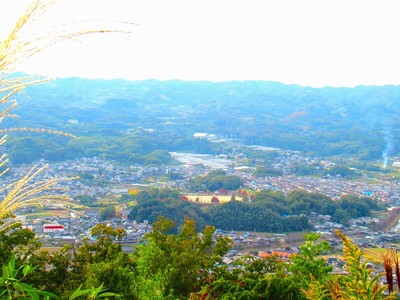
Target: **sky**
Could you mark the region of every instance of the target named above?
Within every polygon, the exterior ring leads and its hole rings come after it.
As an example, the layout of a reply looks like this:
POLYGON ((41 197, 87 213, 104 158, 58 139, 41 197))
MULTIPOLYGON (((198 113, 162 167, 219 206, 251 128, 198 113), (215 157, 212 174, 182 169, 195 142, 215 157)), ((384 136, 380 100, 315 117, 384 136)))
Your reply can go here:
MULTIPOLYGON (((78 21, 92 21, 99 20, 131 22, 137 24, 129 27, 131 32, 123 35, 99 35, 82 37, 77 41, 67 41, 51 47, 20 65, 18 69, 26 72, 57 77, 75 76, 90 78, 123 78, 131 80, 153 79, 166 80, 173 79, 222 81, 263 80, 317 87, 328 86, 343 86, 400 84, 400 23, 397 0, 255 0, 57 0, 33 27, 39 34, 62 24, 74 24, 78 21)), ((29 3, 29 0, 0 0, 7 9, 0 12, 0 36, 4 37, 29 3)), ((120 23, 111 23, 116 27, 120 23)))

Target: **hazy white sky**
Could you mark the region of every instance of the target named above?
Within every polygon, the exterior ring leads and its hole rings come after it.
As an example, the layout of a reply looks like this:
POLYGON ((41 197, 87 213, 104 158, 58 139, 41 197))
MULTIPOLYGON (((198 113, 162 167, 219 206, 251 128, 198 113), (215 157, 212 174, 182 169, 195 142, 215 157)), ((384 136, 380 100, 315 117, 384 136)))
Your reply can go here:
MULTIPOLYGON (((171 79, 223 81, 232 80, 264 80, 314 86, 340 86, 400 84, 400 19, 398 15, 398 0, 273 0, 60 0, 48 10, 37 30, 51 28, 55 25, 80 20, 117 20, 134 22, 139 25, 132 28, 132 33, 124 38, 102 35, 82 38, 79 42, 64 42, 47 50, 21 66, 24 71, 55 76, 77 76, 95 78, 158 79, 162 80, 171 79)), ((3 36, 30 2, 26 0, 0 0, 7 9, 0 12, 0 32, 3 36)))

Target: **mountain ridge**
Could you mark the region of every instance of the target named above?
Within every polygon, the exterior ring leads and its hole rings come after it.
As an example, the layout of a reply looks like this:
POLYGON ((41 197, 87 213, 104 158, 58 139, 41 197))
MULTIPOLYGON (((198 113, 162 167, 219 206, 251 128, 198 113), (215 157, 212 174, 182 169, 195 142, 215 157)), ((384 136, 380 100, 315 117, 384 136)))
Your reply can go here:
MULTIPOLYGON (((17 120, 7 120, 9 125, 41 127, 63 130, 79 135, 91 135, 109 131, 122 136, 139 128, 153 129, 160 134, 160 138, 166 136, 180 138, 190 144, 194 132, 207 132, 223 136, 237 136, 246 144, 256 144, 306 152, 322 156, 341 156, 356 157, 360 159, 380 159, 390 143, 390 156, 396 155, 399 147, 400 131, 400 86, 364 86, 336 88, 332 87, 316 88, 291 85, 273 81, 232 81, 222 82, 170 80, 166 81, 152 80, 130 81, 121 79, 113 80, 97 80, 74 77, 58 79, 37 86, 27 87, 27 93, 31 99, 22 96, 18 97, 19 105, 16 111, 21 117, 17 120)), ((179 152, 180 148, 166 147, 179 152)))

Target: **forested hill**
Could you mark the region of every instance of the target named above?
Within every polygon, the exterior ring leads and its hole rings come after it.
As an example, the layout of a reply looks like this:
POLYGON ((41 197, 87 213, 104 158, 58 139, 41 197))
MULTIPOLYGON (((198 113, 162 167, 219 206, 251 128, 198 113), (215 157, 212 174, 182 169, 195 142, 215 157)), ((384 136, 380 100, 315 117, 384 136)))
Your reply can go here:
MULTIPOLYGON (((358 159, 380 159, 385 151, 394 156, 400 139, 400 86, 360 86, 353 88, 315 88, 281 84, 276 82, 251 81, 214 83, 205 81, 160 81, 90 80, 78 78, 65 78, 27 88, 30 100, 21 94, 17 111, 21 118, 5 120, 3 126, 28 126, 64 130, 82 137, 95 135, 108 136, 124 135, 140 130, 152 134, 148 141, 155 137, 158 142, 149 151, 160 149, 171 150, 199 150, 198 145, 191 145, 193 132, 213 133, 223 137, 235 137, 242 140, 246 144, 255 144, 308 152, 320 156, 342 155, 354 157, 358 159)), ((204 146, 203 151, 213 151, 208 147, 204 146)))

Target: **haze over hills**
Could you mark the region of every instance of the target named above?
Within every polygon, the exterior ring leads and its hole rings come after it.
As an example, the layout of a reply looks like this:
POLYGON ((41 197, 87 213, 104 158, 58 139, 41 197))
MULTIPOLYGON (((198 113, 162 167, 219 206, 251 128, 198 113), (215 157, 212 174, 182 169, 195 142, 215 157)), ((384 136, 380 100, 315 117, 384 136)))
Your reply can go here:
MULTIPOLYGON (((64 78, 28 88, 27 92, 31 100, 21 95, 16 113, 20 115, 19 119, 5 120, 8 126, 28 126, 64 130, 80 137, 81 141, 94 135, 112 139, 125 137, 129 134, 141 132, 140 139, 136 139, 136 145, 142 145, 145 141, 154 143, 140 150, 141 155, 155 150, 213 152, 216 146, 210 143, 199 146, 192 136, 197 132, 207 132, 221 137, 236 138, 248 145, 254 144, 301 151, 320 156, 345 156, 363 160, 386 160, 396 155, 399 147, 400 128, 399 115, 400 86, 359 86, 352 88, 315 88, 284 84, 277 82, 249 81, 236 81, 215 83, 206 81, 161 81, 91 80, 79 78, 64 78)), ((54 148, 63 143, 73 147, 77 142, 54 138, 54 148)), ((97 150, 93 155, 102 153, 101 143, 97 141, 97 150)), ((70 152, 77 154, 81 150, 69 148, 70 152)), ((115 149, 121 153, 125 149, 115 149)), ((60 159, 69 155, 60 155, 60 159)))

